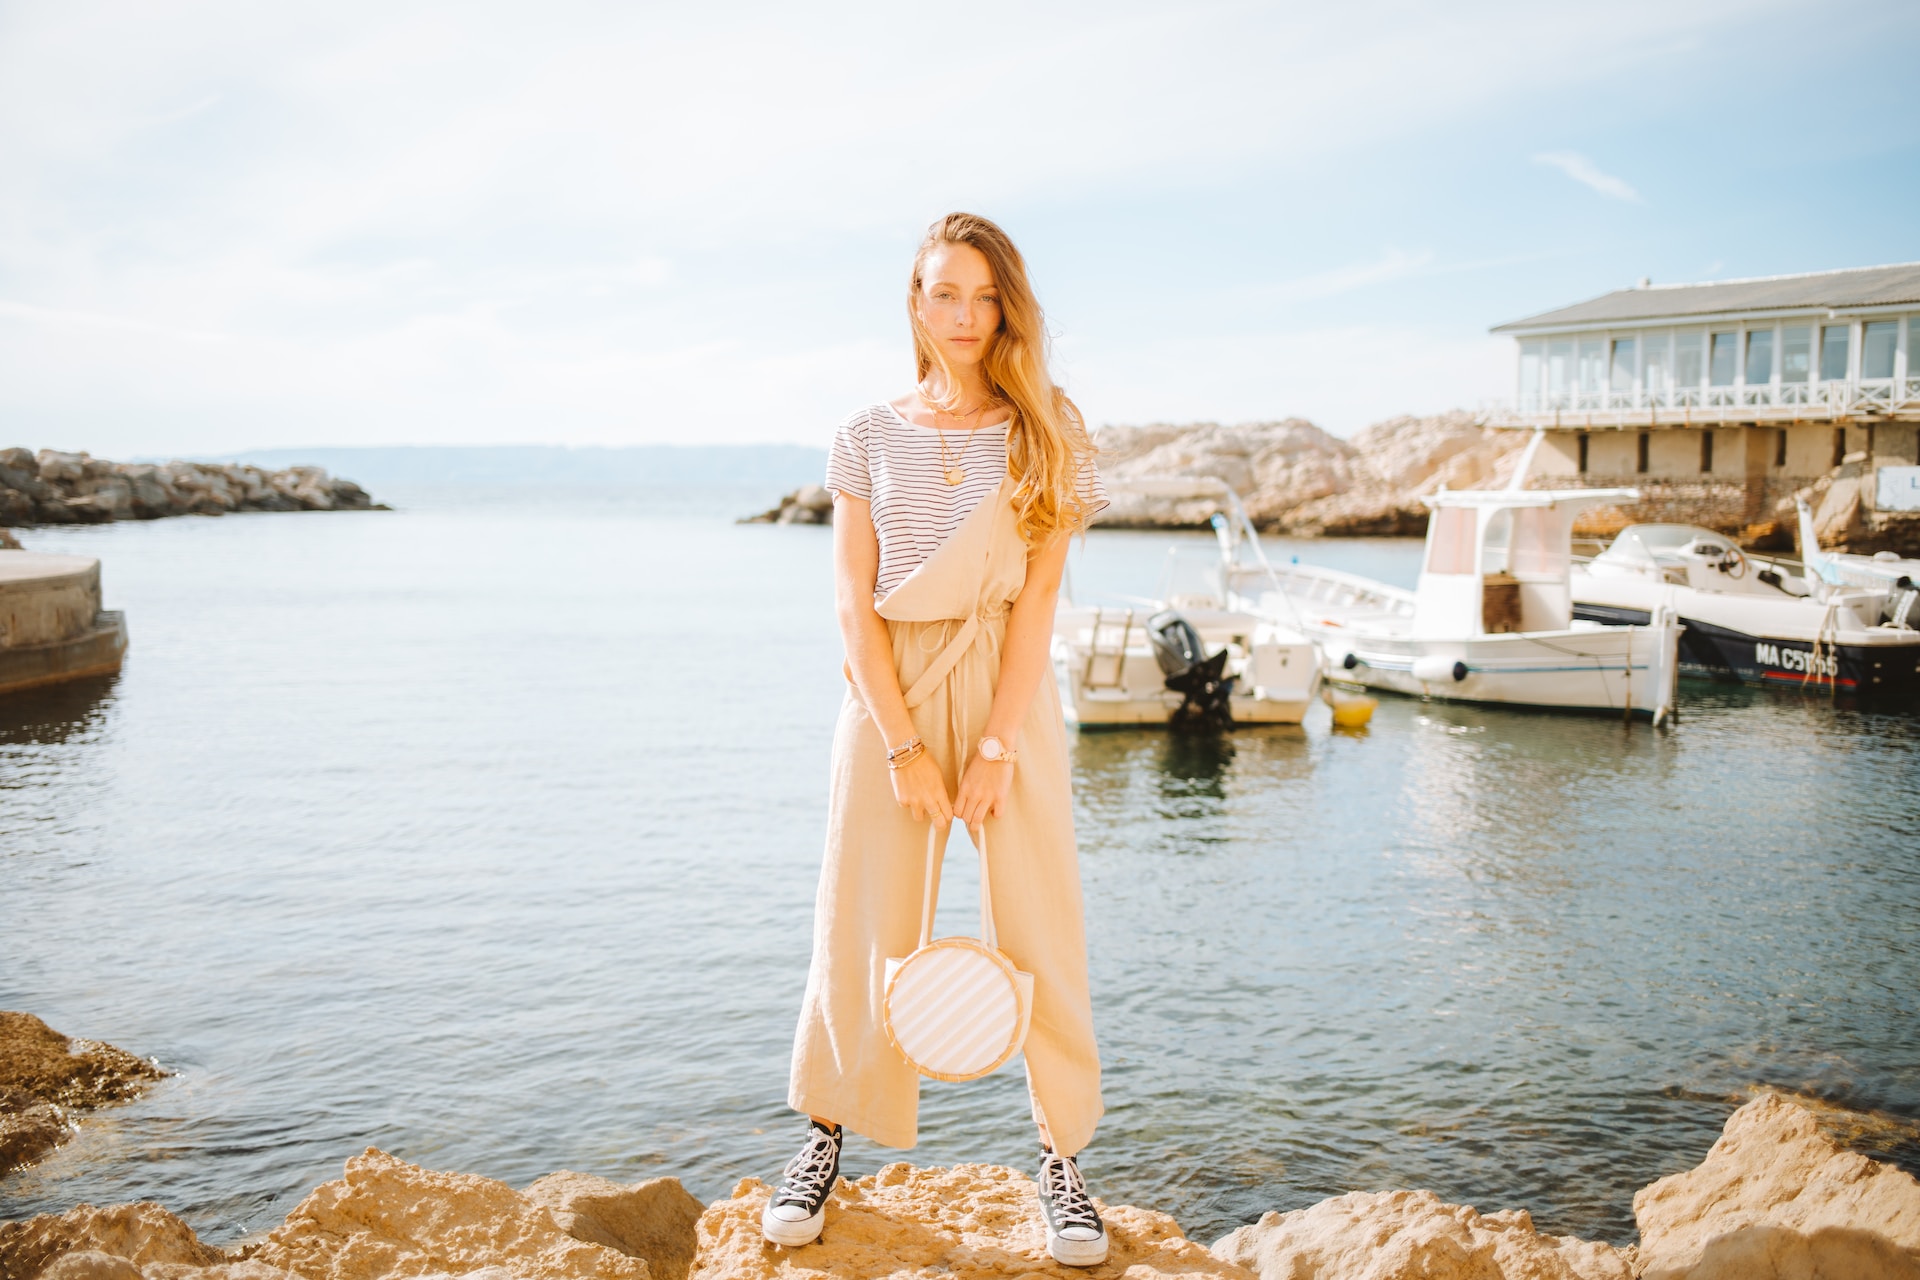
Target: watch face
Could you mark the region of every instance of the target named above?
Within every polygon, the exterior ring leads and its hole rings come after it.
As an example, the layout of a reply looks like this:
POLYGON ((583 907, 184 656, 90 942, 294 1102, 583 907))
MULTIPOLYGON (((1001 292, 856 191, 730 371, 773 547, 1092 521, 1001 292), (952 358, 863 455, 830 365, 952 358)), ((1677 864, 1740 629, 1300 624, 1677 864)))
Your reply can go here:
POLYGON ((988 737, 982 740, 980 751, 981 756, 990 761, 999 760, 1004 754, 1004 748, 997 738, 988 737))

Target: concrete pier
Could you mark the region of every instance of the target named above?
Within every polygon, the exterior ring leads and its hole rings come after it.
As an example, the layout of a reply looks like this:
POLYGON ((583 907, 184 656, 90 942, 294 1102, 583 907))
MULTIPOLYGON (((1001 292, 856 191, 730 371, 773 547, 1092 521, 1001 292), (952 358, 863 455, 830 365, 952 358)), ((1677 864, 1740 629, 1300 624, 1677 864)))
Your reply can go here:
POLYGON ((102 610, 99 561, 94 558, 0 550, 0 693, 119 671, 127 645, 126 621, 120 612, 102 610))

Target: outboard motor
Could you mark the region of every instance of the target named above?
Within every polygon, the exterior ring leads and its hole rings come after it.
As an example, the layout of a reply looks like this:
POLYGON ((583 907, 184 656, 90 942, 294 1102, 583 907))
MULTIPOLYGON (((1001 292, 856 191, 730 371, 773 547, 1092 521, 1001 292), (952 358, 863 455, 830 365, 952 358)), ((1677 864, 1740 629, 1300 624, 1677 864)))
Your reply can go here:
POLYGON ((1899 629, 1920 630, 1920 590, 1909 576, 1902 575, 1895 582, 1886 599, 1880 624, 1899 629))
POLYGON ((1165 610, 1148 619, 1147 632, 1167 688, 1183 695, 1183 702, 1170 719, 1172 726, 1231 724, 1230 698, 1235 678, 1223 675, 1228 653, 1224 648, 1209 659, 1196 629, 1176 611, 1165 610))

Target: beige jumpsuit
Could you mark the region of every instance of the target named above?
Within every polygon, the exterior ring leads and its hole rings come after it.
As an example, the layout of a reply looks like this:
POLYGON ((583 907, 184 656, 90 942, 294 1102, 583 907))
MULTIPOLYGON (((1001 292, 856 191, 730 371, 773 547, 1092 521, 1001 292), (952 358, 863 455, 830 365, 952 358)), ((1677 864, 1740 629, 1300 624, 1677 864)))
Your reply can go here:
MULTIPOLYGON (((839 716, 833 748, 825 859, 817 896, 813 956, 793 1053, 789 1097, 793 1109, 831 1119, 885 1146, 908 1149, 917 1141, 918 1075, 890 1043, 881 1020, 885 960, 910 954, 917 942, 925 872, 926 827, 895 801, 886 764, 886 745, 855 689, 850 688, 839 716)), ((1018 760, 1001 816, 988 819, 992 904, 1001 950, 1035 978, 1034 1010, 1024 1056, 1037 1119, 1044 1119, 1059 1153, 1074 1155, 1087 1144, 1102 1113, 1099 1063, 1092 1022, 1065 727, 1057 687, 1044 677, 1020 733, 1018 760)), ((1027 547, 1017 531, 1010 480, 971 513, 933 555, 875 606, 891 634, 895 664, 915 728, 953 792, 987 719, 998 678, 1008 610, 1025 583, 1027 547)))

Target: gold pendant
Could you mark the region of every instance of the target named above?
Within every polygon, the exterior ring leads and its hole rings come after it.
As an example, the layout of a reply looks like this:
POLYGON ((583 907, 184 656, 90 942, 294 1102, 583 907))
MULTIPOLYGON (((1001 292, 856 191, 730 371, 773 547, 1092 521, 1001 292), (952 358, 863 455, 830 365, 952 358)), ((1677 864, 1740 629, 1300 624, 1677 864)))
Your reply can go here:
POLYGON ((965 473, 961 468, 954 466, 946 469, 945 474, 946 483, 950 486, 958 486, 965 480, 965 473))

